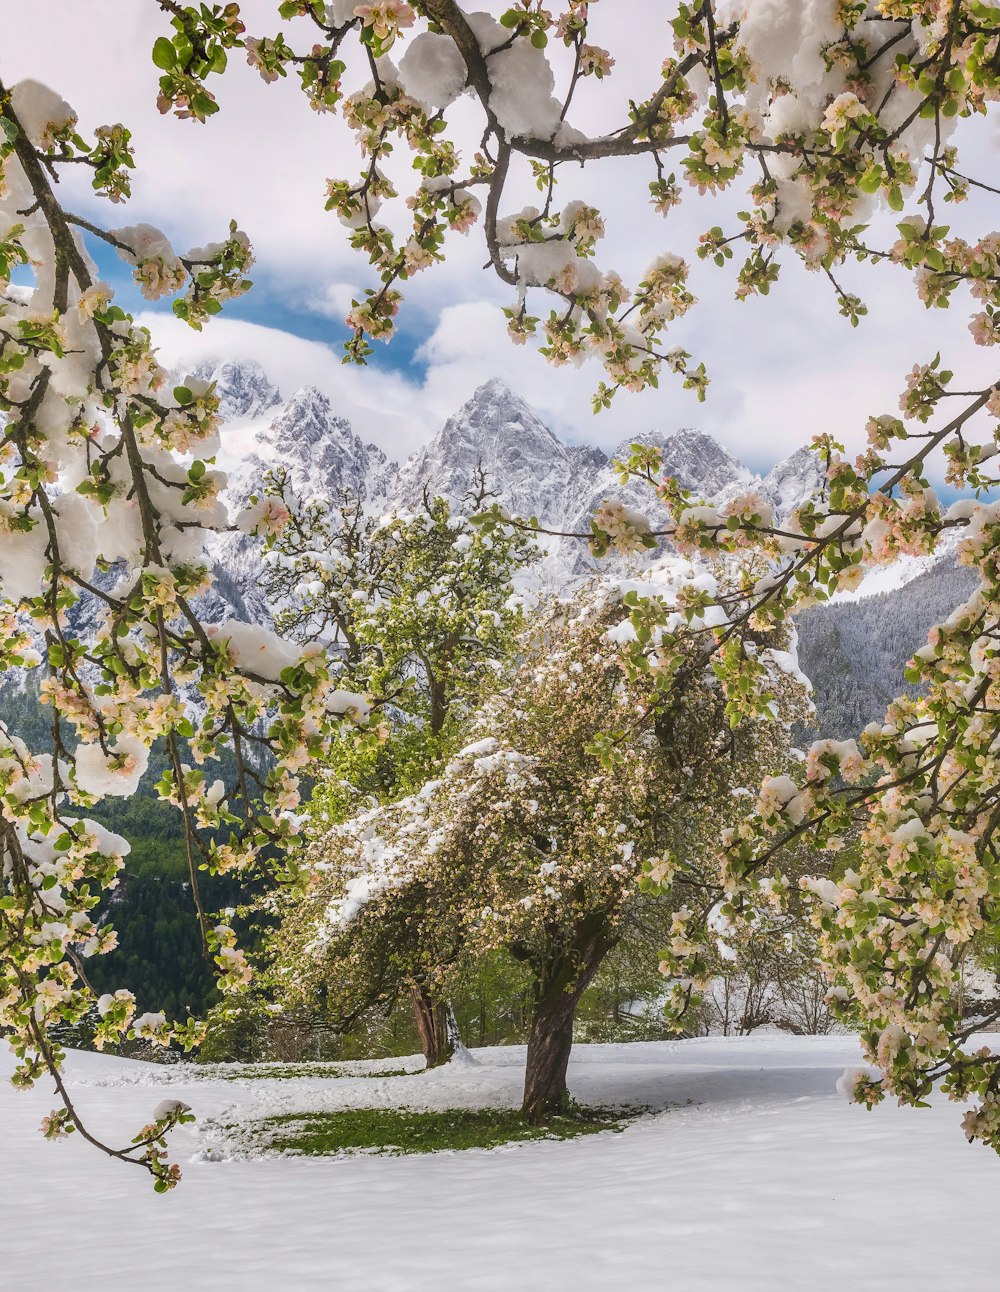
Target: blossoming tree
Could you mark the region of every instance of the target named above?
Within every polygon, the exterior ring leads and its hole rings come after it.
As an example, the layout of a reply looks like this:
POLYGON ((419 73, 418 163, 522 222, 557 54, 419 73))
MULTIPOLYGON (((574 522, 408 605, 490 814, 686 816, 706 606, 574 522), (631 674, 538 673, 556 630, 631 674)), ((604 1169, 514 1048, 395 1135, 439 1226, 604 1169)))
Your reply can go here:
MULTIPOLYGON (((655 382, 664 364, 702 394, 709 374, 662 339, 671 321, 693 306, 684 258, 668 251, 631 286, 595 260, 604 222, 591 204, 556 198, 567 171, 622 156, 649 166, 649 198, 666 216, 689 187, 703 194, 741 185, 747 200, 731 226, 706 229, 694 251, 724 267, 739 254, 736 298, 768 294, 790 256, 828 283, 840 312, 856 325, 867 309, 839 272, 849 262, 886 265, 912 277, 917 300, 929 308, 968 307, 974 343, 990 348, 1000 340, 1000 235, 987 224, 969 237, 953 234, 949 213, 968 200, 986 220, 996 186, 961 162, 1000 94, 1000 7, 985 0, 749 0, 684 0, 670 10, 661 75, 655 85, 630 87, 628 119, 597 137, 572 126, 574 95, 584 79, 613 76, 614 55, 587 40, 594 0, 517 0, 495 20, 453 0, 289 0, 277 7, 282 18, 310 30, 308 49, 275 34, 245 37, 237 3, 207 9, 160 0, 174 27, 157 45, 161 109, 205 120, 216 107, 207 83, 237 45, 267 81, 294 72, 316 111, 340 111, 356 133, 366 166, 360 179, 331 179, 328 199, 381 279, 349 315, 352 357, 391 334, 402 282, 443 256, 448 233, 482 217, 490 264, 516 292, 507 317, 516 342, 541 333, 543 352, 556 363, 596 356, 606 369, 595 403, 655 382), (411 147, 420 181, 406 200, 414 215, 410 237, 400 241, 375 216, 397 193, 383 166, 397 138, 411 147), (482 148, 465 161, 449 138, 449 125, 475 111, 482 124, 482 148), (525 167, 538 179, 540 205, 508 211, 504 200, 525 167), (885 239, 868 228, 879 209, 898 213, 898 237, 885 239), (367 82, 349 85, 357 56, 367 82)), ((961 949, 1000 914, 1000 859, 996 847, 1000 513, 989 494, 1000 482, 990 465, 999 441, 1000 380, 958 381, 937 356, 919 355, 895 410, 873 409, 866 452, 852 462, 832 436, 816 444, 828 470, 825 490, 779 527, 759 498, 741 498, 724 513, 701 506, 661 473, 654 453, 639 452, 625 468, 647 479, 671 508, 670 540, 696 550, 759 548, 773 568, 716 602, 721 618, 712 627, 718 671, 735 719, 767 703, 754 683, 759 663, 747 648, 749 628, 783 623, 798 607, 859 582, 867 565, 905 553, 934 554, 944 534, 961 531, 960 558, 981 573, 981 585, 915 656, 907 675, 927 688, 921 700, 902 698, 859 740, 814 746, 803 782, 770 783, 760 798, 758 824, 735 835, 726 886, 735 907, 753 898, 758 867, 797 836, 836 850, 850 825, 863 825, 861 860, 840 885, 817 885, 815 915, 834 989, 882 1075, 856 1086, 866 1103, 890 1093, 915 1103, 940 1079, 955 1098, 978 1100, 964 1121, 968 1133, 1000 1149, 1000 1056, 968 1045, 972 1030, 958 1005, 961 949), (945 509, 929 483, 931 469, 971 496, 945 509)), ((670 685, 678 629, 661 606, 642 605, 634 613, 643 635, 634 660, 670 685)), ((595 527, 597 544, 640 538, 628 516, 615 514, 616 535, 595 527)), ((684 612, 705 602, 694 588, 681 599, 684 612)))
POLYGON ((349 496, 332 508, 322 501, 301 502, 293 497, 287 477, 280 472, 272 474, 261 507, 288 517, 278 533, 266 539, 264 585, 277 610, 277 630, 299 642, 328 642, 372 703, 406 717, 393 728, 416 738, 419 732, 429 748, 406 756, 416 767, 409 775, 410 784, 433 766, 456 721, 461 720, 510 647, 523 619, 524 598, 515 592, 514 577, 540 554, 523 529, 503 524, 486 533, 472 522, 491 496, 485 477, 457 507, 428 493, 414 509, 397 508, 379 516, 367 514, 359 501, 349 496))
MULTIPOLYGON (((350 312, 352 358, 391 334, 402 283, 443 255, 451 231, 467 231, 481 214, 490 264, 515 293, 507 315, 515 341, 538 335, 554 363, 595 355, 606 371, 596 401, 655 382, 664 364, 700 394, 709 375, 664 339, 672 321, 693 306, 683 256, 668 251, 633 285, 596 263, 604 222, 591 204, 556 198, 567 170, 623 156, 650 167, 648 197, 667 215, 686 191, 745 186, 747 202, 731 227, 707 229, 695 252, 724 266, 740 251, 736 295, 767 294, 789 255, 816 271, 853 324, 866 307, 839 279, 846 262, 881 263, 913 277, 919 301, 940 309, 971 297, 972 337, 987 349, 1000 339, 1000 237, 989 229, 956 237, 944 214, 973 195, 984 207, 996 188, 961 164, 960 153, 997 98, 1000 9, 981 0, 757 0, 677 4, 656 84, 630 88, 628 118, 593 137, 570 124, 576 87, 614 74, 613 55, 587 41, 592 0, 567 0, 554 14, 535 0, 519 0, 494 21, 453 0, 285 0, 276 7, 291 35, 246 35, 238 4, 158 2, 173 24, 155 46, 162 110, 204 122, 218 109, 209 86, 238 46, 267 81, 293 72, 316 111, 340 111, 357 134, 364 168, 359 179, 332 178, 327 197, 380 281, 350 312), (376 218, 397 193, 385 159, 400 138, 413 150, 419 180, 407 199, 413 226, 404 241, 376 218), (463 162, 448 126, 473 111, 482 125, 482 148, 463 162), (526 168, 540 184, 540 206, 508 210, 504 199, 526 168), (895 240, 871 237, 865 225, 880 205, 900 214, 895 240), (553 48, 569 60, 558 94, 553 48)), ((99 951, 102 937, 89 916, 97 886, 111 882, 123 846, 64 809, 133 781, 155 737, 173 747, 165 789, 192 822, 192 865, 239 862, 292 827, 280 817, 304 749, 320 747, 328 721, 326 665, 239 625, 209 633, 191 603, 204 577, 202 533, 223 520, 214 503, 222 481, 211 465, 212 392, 189 383, 168 394, 147 342, 96 281, 80 232, 107 239, 132 265, 147 297, 176 291, 175 312, 198 327, 246 282, 249 247, 235 228, 224 241, 179 257, 154 228, 100 229, 61 208, 52 179, 67 164, 88 165, 98 190, 115 202, 127 197, 131 147, 125 126, 107 126, 85 141, 67 104, 37 86, 1 91, 0 395, 7 406, 1 556, 5 622, 0 667, 46 669, 53 711, 78 732, 79 756, 55 721, 51 750, 39 756, 5 736, 0 1024, 14 1030, 24 1081, 59 1064, 45 1026, 84 1007, 78 944, 99 951), (232 798, 181 761, 185 740, 195 762, 228 739, 244 772, 232 798), (76 638, 63 623, 68 603, 84 594, 104 609, 102 630, 76 638), (223 802, 247 825, 224 854, 196 830, 217 823, 223 802), (269 740, 284 758, 267 774, 244 755, 256 739, 269 740), (6 284, 31 267, 30 293, 6 284)), ((996 382, 965 383, 924 354, 910 373, 897 411, 872 410, 868 451, 853 462, 826 439, 827 489, 779 529, 759 499, 743 498, 724 515, 685 497, 647 452, 627 465, 661 491, 672 512, 671 539, 701 549, 759 547, 774 568, 718 598, 693 584, 678 600, 682 618, 712 603, 715 664, 734 720, 765 709, 751 633, 784 621, 802 604, 857 580, 868 562, 937 550, 943 533, 962 531, 961 556, 981 573, 981 586, 915 657, 910 676, 928 688, 923 700, 899 700, 862 740, 814 747, 803 780, 767 784, 756 825, 734 834, 727 886, 734 907, 756 896, 758 868, 791 837, 807 833, 833 849, 860 813, 865 830, 859 863, 838 886, 817 885, 815 912, 834 985, 883 1074, 857 1093, 919 1101, 939 1078, 957 1098, 977 1097, 967 1131, 1000 1148, 1000 1061, 967 1045, 970 1031, 955 1002, 960 949, 999 912, 1000 867, 995 838, 999 516, 990 498, 1000 402, 996 382), (927 471, 943 458, 949 481, 974 495, 946 510, 931 489, 927 471)), ((688 630, 672 606, 636 604, 634 664, 669 686, 688 630)), ((159 1133, 178 1110, 157 1118, 127 1151, 169 1183, 159 1133)), ((164 1030, 158 1019, 132 1020, 128 1000, 103 1001, 105 1034, 164 1030)), ((214 935, 222 961, 243 972, 225 925, 214 935)), ((48 1125, 54 1135, 77 1122, 65 1108, 48 1125)))
MULTIPOLYGON (((346 496, 338 508, 294 499, 286 476, 278 471, 255 507, 288 517, 280 531, 267 539, 265 586, 279 610, 277 628, 296 641, 327 641, 381 720, 361 736, 350 730, 332 744, 322 763, 322 776, 307 807, 312 830, 355 817, 363 804, 385 805, 416 789, 439 772, 485 688, 490 689, 515 646, 523 621, 524 598, 514 591, 514 577, 539 554, 533 541, 519 528, 503 524, 486 533, 471 522, 490 494, 484 475, 459 507, 427 495, 418 508, 367 517, 359 501, 346 496)), ((433 1067, 451 1058, 457 1032, 446 998, 435 989, 434 978, 415 967, 407 979, 426 1065, 433 1067)), ((403 932, 383 930, 365 951, 370 962, 402 955, 403 932)), ((343 1025, 352 1019, 351 991, 344 981, 339 1000, 330 999, 330 1014, 343 1025)))
MULTIPOLYGON (((644 886, 673 905, 671 940, 678 952, 688 950, 687 926, 706 916, 703 906, 721 825, 738 821, 745 786, 787 766, 789 724, 803 713, 804 688, 788 671, 779 631, 759 640, 761 668, 779 694, 770 723, 751 719, 731 727, 711 665, 711 651, 695 643, 665 691, 644 674, 623 679, 623 639, 633 637, 620 589, 604 587, 551 610, 524 636, 517 670, 476 715, 468 733, 473 740, 452 759, 439 778, 408 798, 331 826, 315 821, 302 857, 307 896, 295 904, 283 931, 278 979, 293 996, 325 989, 358 1009, 392 999, 401 978, 418 974, 444 992, 460 961, 503 949, 530 968, 535 998, 528 1043, 523 1112, 533 1122, 563 1107, 576 1004, 644 899, 637 881, 644 868, 656 878, 644 886)), ((673 561, 642 583, 651 595, 667 597, 691 572, 686 563, 673 561)))

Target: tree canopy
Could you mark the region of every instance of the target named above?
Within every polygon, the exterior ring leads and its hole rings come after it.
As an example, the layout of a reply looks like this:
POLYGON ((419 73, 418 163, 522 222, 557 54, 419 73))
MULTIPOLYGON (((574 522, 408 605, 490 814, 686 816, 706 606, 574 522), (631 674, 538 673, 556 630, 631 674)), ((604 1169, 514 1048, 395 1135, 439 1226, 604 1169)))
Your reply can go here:
MULTIPOLYGON (((535 1117, 563 1102, 574 1006, 644 900, 659 902, 674 914, 670 937, 679 954, 688 948, 684 929, 716 903, 719 831, 740 821, 748 786, 789 767, 791 723, 806 712, 805 686, 786 672, 780 632, 759 641, 763 672, 778 693, 772 718, 730 725, 706 648, 695 642, 666 691, 641 672, 625 681, 619 635, 630 628, 619 587, 598 586, 569 604, 556 604, 524 633, 515 668, 468 724, 469 743, 418 793, 343 821, 313 816, 302 858, 307 897, 293 901, 278 942, 277 982, 295 999, 319 993, 349 1016, 393 1000, 403 986, 418 982, 443 995, 461 963, 503 949, 530 969, 535 986, 535 1010, 528 1055, 524 1110, 535 1117)), ((688 571, 672 559, 645 582, 663 594, 688 571)), ((690 1000, 697 970, 688 966, 675 991, 690 1000)))

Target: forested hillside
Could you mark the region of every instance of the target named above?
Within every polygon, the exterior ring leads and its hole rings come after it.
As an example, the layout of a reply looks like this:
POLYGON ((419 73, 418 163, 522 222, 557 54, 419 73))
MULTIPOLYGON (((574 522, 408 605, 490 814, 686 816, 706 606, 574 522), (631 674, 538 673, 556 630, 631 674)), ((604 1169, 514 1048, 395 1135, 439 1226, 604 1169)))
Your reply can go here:
MULTIPOLYGON (((87 811, 87 815, 129 840, 131 847, 119 884, 100 909, 105 918, 112 919, 118 934, 118 948, 106 955, 92 958, 86 964, 87 975, 98 993, 126 986, 135 993, 141 1009, 161 1010, 171 1016, 203 1013, 218 997, 212 965, 203 954, 191 889, 181 816, 175 809, 158 798, 154 783, 167 765, 163 750, 155 746, 150 757, 150 772, 130 798, 107 798, 87 811)), ((40 704, 35 684, 17 687, 9 680, 0 690, 0 712, 7 727, 36 749, 50 749, 51 709, 40 704)), ((206 908, 214 910, 240 900, 240 886, 229 876, 199 875, 199 885, 206 908)))
POLYGON ((800 665, 813 684, 817 731, 823 737, 840 738, 858 732, 884 714, 887 704, 904 688, 916 692, 902 681, 902 668, 916 649, 925 644, 929 627, 943 620, 973 592, 978 576, 949 557, 901 588, 868 597, 806 609, 797 618, 800 665))

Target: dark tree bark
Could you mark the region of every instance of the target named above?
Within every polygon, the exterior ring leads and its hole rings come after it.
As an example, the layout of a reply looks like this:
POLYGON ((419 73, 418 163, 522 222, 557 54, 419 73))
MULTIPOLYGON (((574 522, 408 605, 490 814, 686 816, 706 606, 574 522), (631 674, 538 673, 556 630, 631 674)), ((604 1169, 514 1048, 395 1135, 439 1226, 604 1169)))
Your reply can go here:
POLYGON ((541 1122, 547 1116, 565 1110, 569 1097, 566 1076, 573 1038, 573 1023, 579 992, 559 991, 552 997, 538 1001, 533 1012, 528 1042, 522 1114, 529 1123, 541 1122))
POLYGON ((530 1123, 537 1123, 566 1109, 569 1098, 567 1071, 572 1045, 575 1012, 580 998, 616 941, 609 930, 606 912, 590 914, 578 925, 570 947, 544 964, 537 984, 527 1050, 522 1116, 530 1123))
POLYGON ((415 984, 412 988, 412 997, 417 1028, 423 1054, 428 1069, 443 1065, 451 1059, 460 1040, 456 1021, 448 1001, 436 998, 424 988, 415 984))

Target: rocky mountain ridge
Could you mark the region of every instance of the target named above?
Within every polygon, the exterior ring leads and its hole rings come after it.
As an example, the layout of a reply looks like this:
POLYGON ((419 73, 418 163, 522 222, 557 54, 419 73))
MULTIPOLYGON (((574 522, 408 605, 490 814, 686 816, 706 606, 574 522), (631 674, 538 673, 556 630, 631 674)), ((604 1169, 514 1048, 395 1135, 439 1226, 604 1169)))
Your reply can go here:
MULTIPOLYGON (((419 505, 425 489, 460 503, 483 479, 510 513, 536 517, 546 529, 585 534, 593 509, 604 499, 615 499, 647 515, 655 527, 664 515, 642 482, 621 483, 612 463, 636 442, 655 444, 662 450, 665 471, 699 495, 721 504, 741 492, 756 489, 782 519, 822 484, 819 460, 806 448, 799 449, 762 476, 752 472, 712 437, 688 428, 670 434, 648 429, 629 436, 610 456, 594 446, 565 444, 523 399, 497 379, 481 386, 430 441, 399 466, 358 436, 325 395, 308 386, 284 400, 256 365, 222 364, 198 372, 216 380, 229 430, 249 423, 250 450, 231 474, 230 497, 235 504, 260 487, 267 468, 281 464, 290 472, 294 489, 302 498, 333 497, 344 488, 363 498, 373 513, 419 505)), ((872 597, 847 597, 799 616, 800 657, 816 688, 817 726, 824 731, 856 730, 881 713, 888 698, 900 691, 904 661, 926 638, 927 628, 968 594, 969 576, 948 553, 937 561, 906 559, 873 575, 872 597)), ((272 615, 261 588, 259 550, 255 540, 228 534, 216 548, 216 581, 206 608, 214 620, 229 614, 268 623, 272 615)), ((594 564, 579 539, 552 537, 532 576, 534 588, 566 593, 594 564)))
MULTIPOLYGON (((558 438, 524 399, 498 378, 482 384, 431 440, 398 466, 374 445, 364 443, 346 420, 336 414, 329 398, 313 387, 301 388, 285 402, 257 364, 204 365, 196 375, 215 381, 228 427, 255 421, 249 452, 230 475, 229 497, 237 505, 261 485, 267 469, 280 465, 289 471, 295 492, 301 497, 335 497, 347 489, 375 511, 417 507, 426 491, 460 504, 485 489, 513 515, 535 516, 544 528, 568 535, 586 533, 594 508, 609 498, 647 515, 654 528, 662 526, 664 512, 641 481, 621 482, 613 465, 636 442, 652 443, 662 450, 665 471, 699 495, 720 503, 747 489, 757 489, 782 517, 820 486, 820 468, 815 456, 801 449, 762 477, 754 474, 711 436, 688 428, 671 434, 645 429, 627 437, 610 456, 595 446, 568 444, 558 438)), ((565 589, 594 566, 583 544, 573 537, 546 538, 545 556, 533 576, 538 586, 565 589)), ((249 540, 231 535, 218 543, 216 558, 256 613, 264 613, 249 540)))

